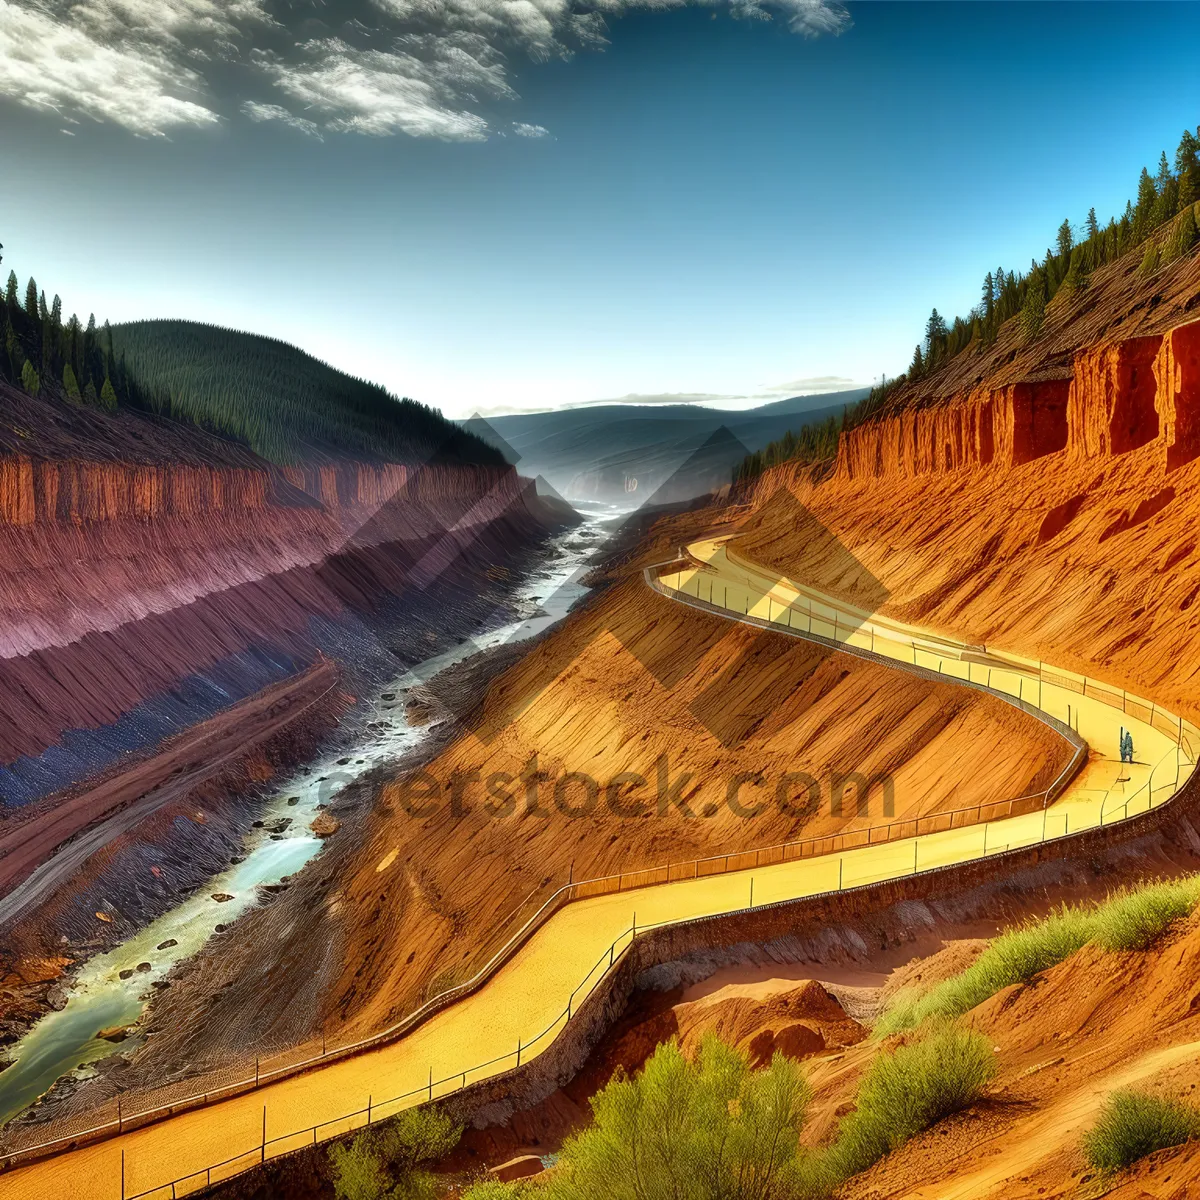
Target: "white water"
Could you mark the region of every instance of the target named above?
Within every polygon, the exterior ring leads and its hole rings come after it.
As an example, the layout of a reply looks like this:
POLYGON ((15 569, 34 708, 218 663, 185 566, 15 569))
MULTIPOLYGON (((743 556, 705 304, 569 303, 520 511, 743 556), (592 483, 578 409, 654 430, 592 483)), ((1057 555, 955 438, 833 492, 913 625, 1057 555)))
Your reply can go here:
POLYGON ((265 826, 290 817, 288 830, 273 836, 267 828, 255 829, 247 837, 241 861, 213 877, 193 895, 115 949, 92 958, 77 974, 64 1009, 45 1015, 11 1050, 12 1065, 0 1074, 0 1124, 28 1108, 59 1079, 73 1072, 80 1078, 92 1072, 87 1064, 137 1046, 137 1033, 118 1045, 95 1036, 100 1030, 133 1025, 152 994, 154 981, 163 979, 175 964, 199 952, 220 924, 227 925, 259 901, 258 886, 280 883, 296 873, 317 854, 322 843, 311 831, 312 821, 340 790, 374 767, 393 761, 422 744, 430 727, 409 727, 404 716, 405 692, 476 652, 533 637, 561 619, 588 590, 579 582, 611 523, 626 515, 621 509, 586 515, 584 523, 550 543, 560 552, 521 586, 514 601, 520 619, 483 633, 421 663, 381 689, 354 750, 339 749, 296 772, 270 795, 259 818, 265 826), (177 945, 158 949, 169 940, 177 945), (217 902, 216 894, 232 898, 217 902))

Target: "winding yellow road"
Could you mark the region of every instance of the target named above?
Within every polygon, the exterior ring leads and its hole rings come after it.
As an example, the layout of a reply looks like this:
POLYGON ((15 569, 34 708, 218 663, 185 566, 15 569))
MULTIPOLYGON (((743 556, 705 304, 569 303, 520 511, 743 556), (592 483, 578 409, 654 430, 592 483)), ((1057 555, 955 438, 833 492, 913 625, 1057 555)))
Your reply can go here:
POLYGON ((366 1123, 368 1109, 372 1120, 508 1069, 545 1051, 566 1022, 568 1005, 576 1008, 630 941, 635 920, 638 928, 740 910, 759 905, 853 887, 981 857, 1135 815, 1172 797, 1194 770, 1200 731, 1154 704, 1070 672, 965 643, 853 607, 749 563, 724 543, 704 540, 688 547, 688 564, 654 579, 654 587, 680 602, 716 606, 734 619, 764 621, 783 632, 826 640, 997 690, 1072 726, 1093 750, 1089 761, 1048 810, 797 861, 575 900, 556 912, 489 982, 396 1042, 280 1080, 259 1089, 0 1174, 0 1200, 49 1197, 85 1200, 179 1196, 259 1162, 366 1123), (1122 726, 1132 731, 1139 762, 1127 765, 1115 760, 1122 726))

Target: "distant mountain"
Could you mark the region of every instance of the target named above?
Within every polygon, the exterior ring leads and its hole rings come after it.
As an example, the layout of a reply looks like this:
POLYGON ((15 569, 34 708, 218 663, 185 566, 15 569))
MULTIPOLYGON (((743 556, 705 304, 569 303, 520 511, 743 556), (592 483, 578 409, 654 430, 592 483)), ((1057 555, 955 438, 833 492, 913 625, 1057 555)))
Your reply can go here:
POLYGON ((669 485, 661 499, 683 499, 727 482, 748 451, 758 450, 790 430, 829 419, 867 395, 867 388, 787 399, 737 412, 687 405, 634 405, 612 404, 539 413, 510 415, 466 422, 465 427, 499 447, 524 475, 542 475, 569 501, 596 500, 614 503, 638 503, 669 485))
POLYGON ((154 405, 170 415, 242 440, 264 457, 281 464, 313 459, 314 455, 399 461, 498 463, 496 451, 434 410, 408 399, 397 399, 380 386, 347 375, 287 343, 275 339, 182 320, 153 320, 113 326, 113 355, 124 362, 125 372, 154 405))

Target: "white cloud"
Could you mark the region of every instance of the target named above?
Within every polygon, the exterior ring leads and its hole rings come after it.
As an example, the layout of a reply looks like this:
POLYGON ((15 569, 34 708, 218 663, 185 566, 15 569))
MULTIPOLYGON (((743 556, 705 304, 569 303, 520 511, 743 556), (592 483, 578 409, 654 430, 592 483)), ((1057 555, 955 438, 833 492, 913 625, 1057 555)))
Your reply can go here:
POLYGON ((143 45, 133 48, 102 43, 77 24, 68 24, 46 11, 18 6, 8 0, 0 0, 0 92, 27 106, 59 112, 77 111, 118 124, 140 135, 160 135, 173 127, 215 124, 220 117, 202 103, 182 97, 179 92, 198 92, 204 84, 200 77, 153 46, 143 45))
MULTIPOLYGON (((838 0, 372 0, 379 19, 374 29, 357 20, 341 27, 349 41, 327 36, 300 41, 271 17, 262 0, 0 0, 0 94, 27 106, 53 110, 69 121, 73 112, 120 125, 140 135, 161 135, 180 126, 214 126, 229 102, 214 99, 201 69, 214 62, 234 61, 265 78, 285 97, 313 115, 299 118, 286 106, 241 99, 241 113, 253 122, 275 121, 317 137, 322 130, 382 136, 399 133, 455 141, 485 141, 491 128, 483 112, 490 103, 517 99, 508 81, 508 56, 517 53, 534 61, 569 57, 578 49, 607 45, 607 20, 635 8, 663 10, 691 4, 726 4, 735 16, 784 19, 795 33, 810 37, 843 32, 851 20, 838 0)), ((544 138, 548 130, 532 122, 511 122, 513 134, 544 138)))
POLYGON ((241 111, 254 122, 259 123, 270 121, 277 121, 323 141, 319 127, 313 121, 298 117, 282 106, 251 101, 245 101, 241 106, 241 111))
POLYGON ((498 99, 515 96, 505 81, 503 65, 484 39, 454 34, 443 37, 412 35, 401 39, 396 52, 356 51, 337 39, 310 42, 301 47, 309 61, 294 65, 276 61, 265 65, 278 87, 291 98, 322 114, 330 130, 382 136, 399 132, 456 141, 484 141, 489 128, 485 119, 461 106, 465 98, 483 93, 498 99))

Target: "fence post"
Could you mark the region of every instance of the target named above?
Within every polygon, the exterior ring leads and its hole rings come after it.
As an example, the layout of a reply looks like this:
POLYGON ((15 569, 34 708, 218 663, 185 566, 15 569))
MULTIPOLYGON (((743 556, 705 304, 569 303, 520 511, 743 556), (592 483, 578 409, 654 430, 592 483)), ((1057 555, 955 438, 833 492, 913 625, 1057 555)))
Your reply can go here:
POLYGON ((914 858, 913 873, 916 874, 918 869, 918 848, 919 844, 918 840, 914 837, 914 858))
POLYGON ((754 906, 754 880, 752 876, 750 882, 750 889, 749 906, 752 910, 754 906))
POLYGON ((122 1101, 119 1094, 117 1099, 118 1107, 118 1132, 121 1133, 123 1124, 122 1109, 122 1101))
POLYGON ((255 1073, 255 1087, 257 1088, 259 1084, 260 1065, 258 1056, 256 1056, 255 1073))
POLYGON ((122 1147, 121 1156, 121 1200, 124 1200, 125 1196, 125 1151, 122 1147))
POLYGON ((432 1101, 433 1073, 432 1065, 429 1070, 429 1086, 428 1084, 429 1100, 432 1101))
POLYGON ((266 1105, 263 1106, 262 1131, 262 1142, 260 1162, 265 1163, 266 1129, 266 1105))
POLYGON ((842 890, 843 884, 843 873, 844 859, 839 856, 839 868, 838 891, 842 890))
POLYGON ((369 1126, 371 1122, 372 1110, 372 1101, 373 1097, 370 1093, 368 1098, 367 1121, 367 1125, 369 1126))

